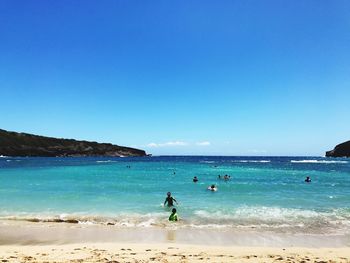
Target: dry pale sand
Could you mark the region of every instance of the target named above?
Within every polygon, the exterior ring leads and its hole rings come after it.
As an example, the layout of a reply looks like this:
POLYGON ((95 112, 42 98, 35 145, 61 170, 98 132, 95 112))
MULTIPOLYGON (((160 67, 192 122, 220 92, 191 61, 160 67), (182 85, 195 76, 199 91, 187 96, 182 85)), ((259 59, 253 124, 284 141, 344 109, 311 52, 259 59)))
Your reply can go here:
POLYGON ((113 243, 91 243, 85 244, 82 243, 78 244, 54 245, 8 245, 0 246, 0 262, 305 262, 350 262, 350 248, 280 248, 258 247, 227 247, 201 246, 178 244, 157 244, 113 243))

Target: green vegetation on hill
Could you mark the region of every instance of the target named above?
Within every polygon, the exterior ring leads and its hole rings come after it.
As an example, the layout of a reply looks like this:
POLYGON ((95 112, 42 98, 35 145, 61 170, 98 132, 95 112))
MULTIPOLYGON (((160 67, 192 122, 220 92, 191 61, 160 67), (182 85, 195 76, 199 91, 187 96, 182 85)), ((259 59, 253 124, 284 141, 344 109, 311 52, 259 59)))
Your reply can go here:
POLYGON ((41 136, 24 133, 11 132, 0 129, 0 155, 9 156, 40 156, 44 157, 67 156, 144 156, 146 155, 145 151, 137 149, 115 145, 108 143, 101 143, 84 141, 80 141, 72 139, 61 139, 41 136))

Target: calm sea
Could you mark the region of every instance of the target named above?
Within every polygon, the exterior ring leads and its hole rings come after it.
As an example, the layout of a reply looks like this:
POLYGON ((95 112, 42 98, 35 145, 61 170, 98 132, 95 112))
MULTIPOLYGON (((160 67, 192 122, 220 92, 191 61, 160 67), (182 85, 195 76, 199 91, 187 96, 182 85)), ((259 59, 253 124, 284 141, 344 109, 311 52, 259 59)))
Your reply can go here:
POLYGON ((250 229, 265 231, 304 233, 340 233, 349 232, 350 226, 350 160, 315 157, 220 157, 163 156, 159 157, 127 158, 0 158, 0 220, 52 221, 77 221, 81 224, 107 224, 125 227, 156 227, 229 228, 250 229), (179 203, 176 207, 181 221, 177 223, 169 223, 167 219, 171 209, 161 206, 169 190, 179 203), (205 189, 212 184, 217 185, 218 192, 211 192, 205 189), (231 175, 231 180, 226 181, 218 179, 218 175, 231 175), (305 176, 311 176, 312 183, 304 183, 305 176), (196 183, 191 182, 194 175, 200 180, 196 183))

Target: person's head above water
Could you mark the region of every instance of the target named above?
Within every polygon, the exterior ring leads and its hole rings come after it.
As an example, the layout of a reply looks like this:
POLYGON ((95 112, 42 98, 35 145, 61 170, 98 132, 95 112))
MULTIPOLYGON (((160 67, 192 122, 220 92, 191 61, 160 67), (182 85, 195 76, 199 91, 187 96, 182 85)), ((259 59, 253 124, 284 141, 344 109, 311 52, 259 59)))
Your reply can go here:
POLYGON ((176 208, 173 208, 172 211, 172 213, 176 213, 176 208))
POLYGON ((215 188, 215 185, 213 184, 212 183, 211 188, 215 188))
POLYGON ((167 192, 167 196, 171 196, 171 192, 167 192))

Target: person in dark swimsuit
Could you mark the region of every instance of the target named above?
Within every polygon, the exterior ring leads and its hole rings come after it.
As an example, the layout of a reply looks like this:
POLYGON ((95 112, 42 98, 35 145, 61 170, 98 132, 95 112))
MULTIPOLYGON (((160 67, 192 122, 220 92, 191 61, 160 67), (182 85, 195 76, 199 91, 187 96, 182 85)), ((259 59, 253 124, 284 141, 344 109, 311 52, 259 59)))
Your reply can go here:
POLYGON ((164 202, 164 206, 167 204, 168 207, 170 207, 174 205, 174 200, 176 203, 177 204, 178 204, 175 198, 172 197, 170 191, 169 193, 168 191, 167 196, 164 202))
POLYGON ((196 182, 194 183, 198 182, 198 178, 196 176, 193 178, 193 182, 196 182))

